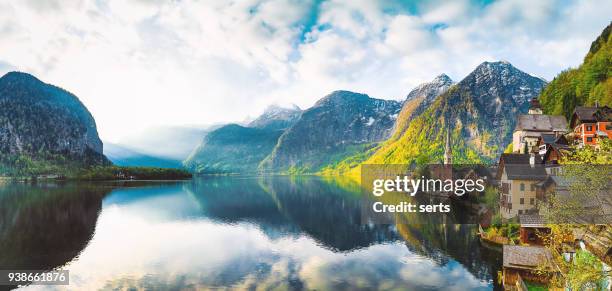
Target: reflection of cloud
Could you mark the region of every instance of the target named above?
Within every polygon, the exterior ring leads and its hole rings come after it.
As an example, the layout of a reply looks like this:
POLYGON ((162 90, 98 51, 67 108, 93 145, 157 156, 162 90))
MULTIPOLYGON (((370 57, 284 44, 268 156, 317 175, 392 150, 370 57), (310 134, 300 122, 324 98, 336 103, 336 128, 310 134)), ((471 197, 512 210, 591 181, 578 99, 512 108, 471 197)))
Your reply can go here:
MULTIPOLYGON (((255 287, 266 289, 276 288, 287 289, 300 287, 323 290, 331 289, 384 288, 421 289, 425 287, 461 289, 487 287, 484 283, 476 279, 458 263, 451 264, 441 267, 430 260, 413 254, 401 243, 380 244, 348 253, 335 253, 317 244, 313 239, 303 236, 271 239, 255 226, 247 223, 221 224, 205 219, 176 221, 150 220, 146 216, 142 216, 138 207, 114 203, 106 205, 98 221, 95 236, 79 257, 65 267, 71 272, 71 289, 90 290, 102 288, 119 288, 157 286, 163 289, 192 288, 201 289, 222 286, 244 289, 255 287)), ((27 288, 36 289, 40 287, 32 286, 27 288)))

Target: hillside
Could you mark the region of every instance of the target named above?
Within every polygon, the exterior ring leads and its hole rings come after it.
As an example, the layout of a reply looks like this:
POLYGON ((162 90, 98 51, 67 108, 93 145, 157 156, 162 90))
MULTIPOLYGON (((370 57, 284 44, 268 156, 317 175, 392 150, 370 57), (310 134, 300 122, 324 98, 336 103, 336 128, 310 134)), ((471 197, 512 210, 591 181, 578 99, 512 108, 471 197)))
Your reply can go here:
POLYGON ((45 171, 56 166, 72 165, 77 166, 105 165, 110 163, 103 154, 103 145, 98 135, 95 121, 92 115, 76 96, 58 87, 44 83, 33 76, 25 73, 11 72, 0 78, 0 172, 6 172, 16 168, 45 171))
POLYGON ((432 104, 436 97, 445 92, 455 83, 445 74, 441 74, 431 81, 419 85, 408 94, 400 112, 394 128, 394 132, 391 139, 399 138, 406 129, 413 118, 420 115, 424 111, 432 104))
POLYGON ((516 115, 527 112, 530 100, 540 93, 545 84, 543 80, 523 72, 506 62, 484 62, 461 81, 437 97, 429 107, 416 117, 411 115, 409 121, 398 119, 398 123, 408 124, 404 131, 398 130, 392 138, 370 152, 349 158, 335 166, 330 172, 346 172, 362 163, 373 164, 417 164, 440 163, 444 150, 444 140, 447 130, 451 131, 451 145, 454 163, 486 162, 495 158, 511 140, 512 131, 516 124, 516 115))
POLYGON ((235 124, 229 124, 213 131, 207 134, 204 138, 202 142, 182 164, 192 172, 203 174, 230 173, 255 173, 259 164, 272 150, 283 130, 270 130, 246 127, 235 124))
POLYGON ((592 44, 589 51, 585 57, 582 65, 577 68, 566 70, 559 74, 544 90, 539 98, 545 114, 564 115, 569 119, 575 107, 583 105, 591 106, 595 104, 612 106, 612 39, 610 36, 612 29, 612 23, 605 28, 601 34, 592 44))
POLYGON ((400 102, 372 98, 367 95, 346 91, 335 91, 319 100, 314 106, 304 111, 296 123, 283 134, 272 152, 261 164, 260 169, 267 172, 290 172, 294 173, 307 172, 315 172, 331 162, 339 160, 356 153, 364 151, 372 143, 380 141, 389 137, 400 109, 400 102))
POLYGON ((235 124, 226 125, 216 129, 207 134, 201 142, 183 163, 190 171, 201 174, 233 173, 250 174, 257 173, 259 164, 273 149, 282 133, 296 122, 302 111, 296 106, 289 108, 283 108, 272 104, 261 115, 246 126, 235 124))

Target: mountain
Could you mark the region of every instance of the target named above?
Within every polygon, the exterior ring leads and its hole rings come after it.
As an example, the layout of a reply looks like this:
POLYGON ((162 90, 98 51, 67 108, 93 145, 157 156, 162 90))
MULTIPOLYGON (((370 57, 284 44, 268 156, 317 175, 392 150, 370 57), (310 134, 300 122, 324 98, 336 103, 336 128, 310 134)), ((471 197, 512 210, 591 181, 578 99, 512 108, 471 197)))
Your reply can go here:
POLYGON ((256 173, 260 163, 272 150, 281 134, 296 122, 302 111, 296 106, 285 108, 273 105, 267 108, 262 115, 252 121, 246 126, 235 124, 231 124, 220 127, 207 134, 201 142, 183 163, 189 169, 193 172, 206 174, 215 173, 256 173))
POLYGON ((606 27, 598 38, 592 43, 589 51, 585 57, 583 63, 577 68, 573 69, 569 69, 559 74, 544 90, 539 98, 540 103, 545 114, 564 115, 569 119, 573 111, 576 106, 594 106, 596 102, 600 105, 612 106, 612 39, 610 35, 612 28, 612 23, 606 27))
POLYGON ((76 96, 58 87, 44 83, 30 74, 15 72, 10 72, 0 78, 0 153, 3 163, 9 164, 19 157, 55 163, 73 163, 81 165, 87 165, 108 164, 109 162, 103 154, 103 145, 98 135, 95 120, 87 109, 76 96))
POLYGON ((182 161, 169 158, 156 156, 140 152, 141 151, 117 144, 105 143, 104 149, 104 153, 113 164, 120 166, 150 167, 165 168, 182 168, 182 161))
POLYGON ((439 95, 447 90, 453 83, 451 78, 445 74, 441 74, 434 78, 432 81, 421 84, 414 88, 407 96, 405 102, 417 99, 423 99, 430 103, 439 95))
POLYGON ((294 104, 291 108, 285 108, 275 105, 271 105, 265 110, 263 114, 248 124, 248 127, 263 129, 276 130, 282 130, 286 129, 295 123, 301 115, 302 110, 294 104))
POLYGON ((399 137, 406 129, 409 124, 409 121, 420 114, 431 105, 435 98, 449 89, 454 83, 446 74, 441 74, 430 82, 421 84, 414 88, 407 96, 398 117, 393 134, 392 139, 399 137))
POLYGON ((484 62, 462 80, 437 97, 425 111, 408 121, 397 120, 407 124, 404 131, 395 133, 395 139, 390 139, 375 150, 370 156, 365 158, 365 163, 406 164, 412 163, 423 164, 440 162, 444 151, 444 138, 449 130, 451 134, 451 145, 454 163, 472 163, 492 160, 502 152, 505 145, 510 143, 517 115, 528 112, 529 101, 540 93, 546 83, 540 78, 535 77, 521 71, 507 62, 484 62))
POLYGON ((281 130, 272 130, 246 127, 235 124, 230 124, 221 127, 207 134, 201 143, 183 163, 185 167, 196 173, 206 174, 219 173, 255 173, 259 164, 273 149, 279 137, 284 132, 281 130))
POLYGON ((370 98, 368 95, 345 91, 335 91, 321 99, 312 107, 304 111, 295 124, 284 132, 271 154, 263 161, 260 167, 261 171, 282 172, 314 172, 327 164, 343 158, 355 152, 363 151, 369 144, 388 138, 392 129, 400 109, 400 102, 370 98))

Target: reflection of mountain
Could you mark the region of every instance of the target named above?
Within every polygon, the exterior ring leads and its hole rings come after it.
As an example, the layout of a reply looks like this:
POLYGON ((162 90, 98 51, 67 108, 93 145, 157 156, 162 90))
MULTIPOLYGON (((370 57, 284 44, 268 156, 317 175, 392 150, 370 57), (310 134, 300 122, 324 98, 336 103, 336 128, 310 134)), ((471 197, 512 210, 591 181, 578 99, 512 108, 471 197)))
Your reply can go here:
POLYGON ((214 178, 194 180, 188 187, 205 210, 207 216, 231 223, 244 221, 255 223, 271 237, 277 237, 281 234, 297 234, 304 232, 331 250, 348 251, 369 246, 381 242, 394 241, 399 239, 392 226, 378 225, 369 226, 360 224, 361 206, 358 196, 339 187, 335 184, 329 183, 317 178, 292 179, 287 177, 268 177, 257 179, 240 179, 214 178))
POLYGON ((402 217, 397 216, 397 222, 398 231, 405 240, 407 248, 413 252, 430 258, 441 265, 445 265, 449 263, 449 256, 460 263, 471 273, 478 278, 486 280, 492 280, 496 283, 497 270, 501 270, 501 261, 500 254, 485 248, 481 247, 479 242, 475 234, 477 227, 476 225, 444 224, 424 224, 418 225, 410 224, 406 224, 402 217))
POLYGON ((373 225, 361 224, 361 201, 358 194, 350 192, 331 183, 314 178, 299 178, 295 179, 271 179, 261 180, 261 184, 265 186, 280 206, 280 211, 293 222, 299 225, 300 229, 329 248, 340 251, 348 251, 369 246, 378 243, 393 241, 400 239, 394 228, 388 225, 373 225))
POLYGON ((203 214, 210 218, 219 220, 226 223, 250 222, 257 225, 271 237, 278 237, 288 233, 295 234, 299 233, 299 229, 282 215, 279 211, 279 206, 257 183, 256 179, 247 178, 243 179, 239 178, 232 179, 224 178, 202 178, 200 179, 194 179, 191 183, 186 185, 185 189, 197 200, 203 210, 203 214))
POLYGON ((74 259, 85 247, 91 239, 102 204, 102 197, 108 192, 108 188, 76 185, 43 185, 34 187, 22 184, 0 186, 0 255, 0 269, 19 269, 46 270, 61 266, 74 259))
POLYGON ((252 222, 273 238, 285 235, 296 235, 302 232, 316 240, 325 247, 335 251, 351 251, 380 243, 405 240, 407 248, 415 253, 431 259, 442 267, 454 260, 463 265, 478 278, 484 280, 494 280, 498 269, 500 269, 499 254, 492 253, 480 247, 473 225, 442 224, 431 222, 419 225, 406 224, 405 217, 397 218, 398 225, 361 224, 361 201, 359 187, 312 177, 293 178, 285 177, 267 177, 265 178, 212 178, 195 180, 186 187, 194 196, 209 217, 230 223, 245 222, 252 222))

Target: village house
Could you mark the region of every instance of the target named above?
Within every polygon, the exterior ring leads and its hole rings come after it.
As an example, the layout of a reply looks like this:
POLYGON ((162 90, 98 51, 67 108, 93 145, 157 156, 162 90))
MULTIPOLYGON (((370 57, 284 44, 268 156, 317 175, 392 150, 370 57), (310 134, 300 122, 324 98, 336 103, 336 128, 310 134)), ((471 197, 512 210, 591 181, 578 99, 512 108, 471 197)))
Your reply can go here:
POLYGON ((560 193, 564 194, 569 191, 568 189, 570 185, 568 181, 560 176, 556 175, 552 175, 536 184, 536 197, 539 203, 547 203, 548 198, 556 193, 560 193))
POLYGON ((550 233, 551 229, 546 226, 545 219, 541 215, 537 214, 525 214, 519 215, 520 231, 519 229, 520 236, 520 240, 521 244, 532 245, 536 245, 543 246, 545 242, 544 241, 542 236, 550 233))
POLYGON ((503 245, 502 283, 505 289, 512 289, 516 286, 518 282, 524 281, 545 284, 549 283, 552 275, 559 271, 555 264, 551 252, 547 248, 538 246, 503 245))
POLYGON ((519 115, 513 135, 513 152, 525 154, 534 151, 533 149, 537 147, 538 140, 542 134, 552 134, 555 136, 560 136, 567 132, 567 121, 564 116, 552 115, 543 115, 538 101, 532 99, 531 106, 529 114, 519 115))
POLYGON ((572 218, 572 221, 561 221, 562 219, 553 223, 564 223, 593 224, 607 224, 612 222, 612 200, 611 189, 606 187, 595 192, 586 194, 583 196, 575 196, 570 188, 572 183, 567 177, 556 175, 551 175, 535 185, 537 202, 538 207, 543 204, 550 204, 550 200, 553 196, 557 197, 559 203, 569 203, 574 204, 578 203, 583 207, 579 217, 572 218))
MULTIPOLYGON (((571 222, 583 226, 574 229, 574 236, 576 240, 583 242, 588 250, 599 257, 604 262, 608 264, 612 264, 612 228, 609 226, 612 221, 612 196, 609 188, 604 190, 592 197, 586 196, 582 199, 575 200, 569 203, 581 202, 584 208, 579 217, 572 218, 571 222)), ((570 189, 571 183, 568 179, 561 176, 551 176, 536 185, 537 189, 538 206, 542 203, 547 203, 552 196, 558 196, 562 201, 565 199, 570 199, 570 189)), ((552 221, 554 223, 569 222, 567 221, 552 221)))
POLYGON ((537 162, 542 159, 538 155, 532 154, 501 154, 497 176, 499 177, 500 197, 500 211, 502 218, 507 219, 516 217, 517 215, 526 214, 536 211, 536 193, 536 184, 546 179, 547 175, 546 169, 542 164, 537 162))
POLYGON ((612 138, 612 109, 606 106, 601 107, 595 106, 597 107, 576 107, 571 119, 570 125, 573 130, 574 141, 580 146, 588 145, 597 146, 598 140, 612 138))
POLYGON ((565 156, 572 150, 567 140, 564 135, 546 134, 542 134, 539 138, 537 143, 538 149, 537 153, 542 157, 541 163, 548 165, 555 165, 559 164, 560 160, 565 156))

